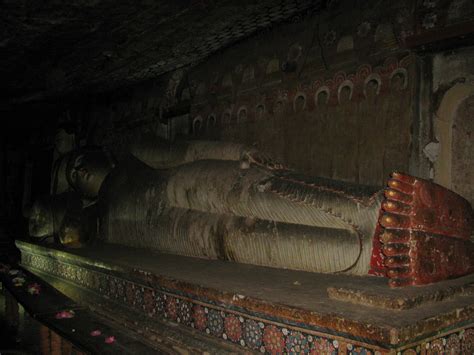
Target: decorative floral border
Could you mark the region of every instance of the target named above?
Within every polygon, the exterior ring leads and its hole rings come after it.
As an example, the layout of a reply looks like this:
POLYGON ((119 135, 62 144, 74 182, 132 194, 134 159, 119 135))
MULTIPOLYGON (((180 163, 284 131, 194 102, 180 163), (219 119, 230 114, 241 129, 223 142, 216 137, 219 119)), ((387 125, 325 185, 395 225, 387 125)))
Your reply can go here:
MULTIPOLYGON (((94 291, 102 296, 121 303, 152 318, 163 318, 193 328, 209 335, 223 339, 246 348, 272 354, 325 354, 376 355, 387 354, 394 351, 372 348, 366 344, 354 342, 350 339, 333 337, 266 319, 259 318, 213 305, 209 303, 141 285, 113 275, 91 270, 84 267, 64 263, 49 257, 27 253, 23 250, 22 255, 23 264, 47 273, 61 277, 94 291)), ((397 353, 397 355, 430 354, 435 352, 454 354, 474 352, 474 330, 472 326, 458 329, 435 339, 423 341, 397 353)))

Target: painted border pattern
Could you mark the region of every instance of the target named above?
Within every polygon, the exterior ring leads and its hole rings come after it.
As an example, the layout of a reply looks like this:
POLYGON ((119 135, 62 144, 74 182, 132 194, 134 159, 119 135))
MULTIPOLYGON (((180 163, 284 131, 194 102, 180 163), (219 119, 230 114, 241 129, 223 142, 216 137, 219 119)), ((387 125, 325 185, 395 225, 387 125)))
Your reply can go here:
POLYGON ((452 331, 436 338, 422 341, 400 351, 378 348, 351 340, 292 326, 221 307, 197 299, 193 299, 158 288, 152 288, 106 273, 95 271, 81 266, 64 263, 49 257, 28 253, 22 250, 22 261, 24 265, 65 279, 95 292, 101 296, 122 304, 151 318, 165 319, 190 327, 214 337, 217 337, 251 350, 272 354, 322 354, 373 355, 392 354, 403 355, 426 354, 469 354, 474 353, 474 329, 473 325, 452 331))

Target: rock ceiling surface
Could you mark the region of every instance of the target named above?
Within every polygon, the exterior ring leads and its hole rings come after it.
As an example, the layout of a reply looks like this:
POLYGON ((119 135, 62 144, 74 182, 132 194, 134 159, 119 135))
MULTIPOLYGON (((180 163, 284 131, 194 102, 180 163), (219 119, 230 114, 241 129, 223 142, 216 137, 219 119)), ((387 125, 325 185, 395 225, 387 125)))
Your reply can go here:
POLYGON ((315 10, 320 6, 320 1, 304 0, 261 0, 257 1, 239 0, 200 1, 192 0, 142 0, 134 1, 112 0, 3 0, 0 4, 0 50, 2 103, 10 103, 41 99, 65 93, 108 90, 125 85, 154 78, 178 68, 199 62, 214 52, 258 31, 303 13, 315 10))

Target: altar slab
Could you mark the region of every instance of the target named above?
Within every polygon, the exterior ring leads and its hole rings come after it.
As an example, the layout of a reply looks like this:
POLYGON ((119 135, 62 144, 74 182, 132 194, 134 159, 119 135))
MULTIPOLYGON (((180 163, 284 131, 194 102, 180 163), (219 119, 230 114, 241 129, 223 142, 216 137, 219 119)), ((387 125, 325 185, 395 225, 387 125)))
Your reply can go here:
POLYGON ((364 350, 368 353, 417 353, 428 346, 463 346, 474 334, 474 295, 471 291, 474 277, 470 276, 429 286, 390 290, 385 279, 374 277, 357 277, 341 275, 326 275, 169 255, 111 245, 78 250, 64 250, 23 242, 16 242, 22 253, 22 262, 25 267, 55 275, 94 291, 106 298, 153 317, 162 317, 240 345, 247 349, 265 352, 280 351, 290 352, 295 347, 312 349, 323 348, 330 353, 358 353, 350 349, 364 350))

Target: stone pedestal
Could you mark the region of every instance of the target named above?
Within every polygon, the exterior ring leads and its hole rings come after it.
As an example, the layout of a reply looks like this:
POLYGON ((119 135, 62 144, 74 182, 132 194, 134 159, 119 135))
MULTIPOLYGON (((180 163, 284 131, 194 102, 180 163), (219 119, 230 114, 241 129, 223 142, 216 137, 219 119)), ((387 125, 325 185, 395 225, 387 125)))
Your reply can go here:
POLYGON ((62 250, 24 242, 16 242, 22 253, 22 265, 42 277, 47 276, 67 282, 77 295, 83 292, 99 302, 101 309, 108 310, 110 317, 129 318, 129 327, 148 329, 155 321, 175 323, 177 331, 192 332, 224 341, 242 350, 272 353, 355 354, 383 354, 472 353, 474 349, 474 275, 429 286, 390 289, 384 279, 376 277, 351 277, 343 275, 328 275, 260 267, 248 265, 152 253, 148 251, 109 245, 79 250, 62 250))

